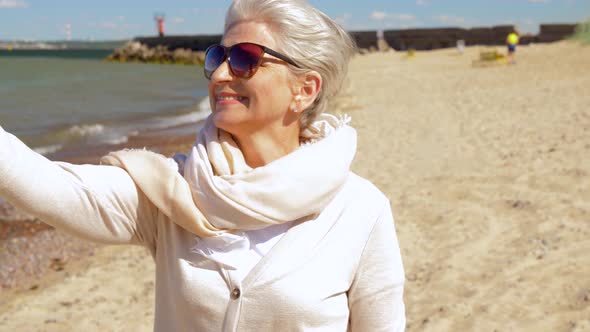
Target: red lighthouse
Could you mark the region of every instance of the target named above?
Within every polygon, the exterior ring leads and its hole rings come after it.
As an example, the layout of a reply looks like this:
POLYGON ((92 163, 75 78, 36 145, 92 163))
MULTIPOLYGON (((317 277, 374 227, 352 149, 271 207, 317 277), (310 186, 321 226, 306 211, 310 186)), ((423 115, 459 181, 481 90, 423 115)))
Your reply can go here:
POLYGON ((165 36, 164 35, 164 24, 165 18, 164 14, 156 14, 154 17, 155 20, 157 25, 158 35, 161 37, 165 36))

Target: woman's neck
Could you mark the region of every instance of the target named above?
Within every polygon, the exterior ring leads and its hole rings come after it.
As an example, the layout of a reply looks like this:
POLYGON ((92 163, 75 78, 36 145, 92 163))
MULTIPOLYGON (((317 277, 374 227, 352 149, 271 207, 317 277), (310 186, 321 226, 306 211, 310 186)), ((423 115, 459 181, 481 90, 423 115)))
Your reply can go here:
POLYGON ((240 137, 234 136, 234 139, 240 148, 244 156, 246 162, 250 167, 254 168, 263 166, 292 152, 299 147, 299 128, 283 128, 283 130, 276 132, 258 132, 240 137))

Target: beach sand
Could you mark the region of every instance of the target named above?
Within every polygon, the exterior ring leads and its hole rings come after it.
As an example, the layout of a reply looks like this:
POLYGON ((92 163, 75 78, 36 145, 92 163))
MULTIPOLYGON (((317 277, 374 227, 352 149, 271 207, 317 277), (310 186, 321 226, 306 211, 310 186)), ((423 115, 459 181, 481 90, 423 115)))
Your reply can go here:
MULTIPOLYGON (((453 49, 417 53, 412 59, 400 52, 359 55, 352 62, 348 92, 335 103, 337 110, 351 115, 359 136, 359 148, 353 167, 354 171, 374 182, 391 199, 406 272, 405 299, 408 331, 590 331, 590 146, 590 47, 568 42, 518 47, 516 65, 472 67, 484 47, 469 47, 462 56, 453 49)), ((55 271, 40 279, 32 290, 4 291, 9 296, 0 308, 0 331, 151 331, 153 321, 154 263, 143 248, 110 246, 96 248, 93 256, 65 264, 62 271, 55 271)), ((184 151, 189 142, 180 139, 161 152, 184 151)))

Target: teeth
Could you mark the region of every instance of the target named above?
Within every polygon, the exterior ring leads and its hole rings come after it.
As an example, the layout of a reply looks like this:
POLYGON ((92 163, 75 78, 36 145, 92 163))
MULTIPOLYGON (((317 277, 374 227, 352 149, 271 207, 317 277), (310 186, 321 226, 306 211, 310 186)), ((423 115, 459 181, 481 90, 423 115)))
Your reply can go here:
POLYGON ((238 96, 218 96, 216 99, 220 101, 227 100, 237 100, 239 101, 244 99, 244 97, 238 96))

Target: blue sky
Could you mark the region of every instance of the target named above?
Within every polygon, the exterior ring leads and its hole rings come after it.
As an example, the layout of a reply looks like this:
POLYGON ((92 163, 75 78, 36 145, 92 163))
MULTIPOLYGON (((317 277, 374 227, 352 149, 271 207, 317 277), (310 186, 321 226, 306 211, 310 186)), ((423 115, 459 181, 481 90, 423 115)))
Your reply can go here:
MULTIPOLYGON (((73 40, 101 40, 124 39, 155 34, 154 12, 166 13, 166 34, 210 34, 221 33, 225 11, 231 0, 135 0, 101 0, 97 1, 81 0, 0 0, 0 40, 52 40, 65 39, 69 34, 73 40)), ((521 31, 537 33, 539 23, 568 23, 579 22, 590 17, 590 0, 314 0, 308 1, 342 24, 349 30, 388 29, 423 27, 456 26, 464 27, 515 24, 521 31)))

